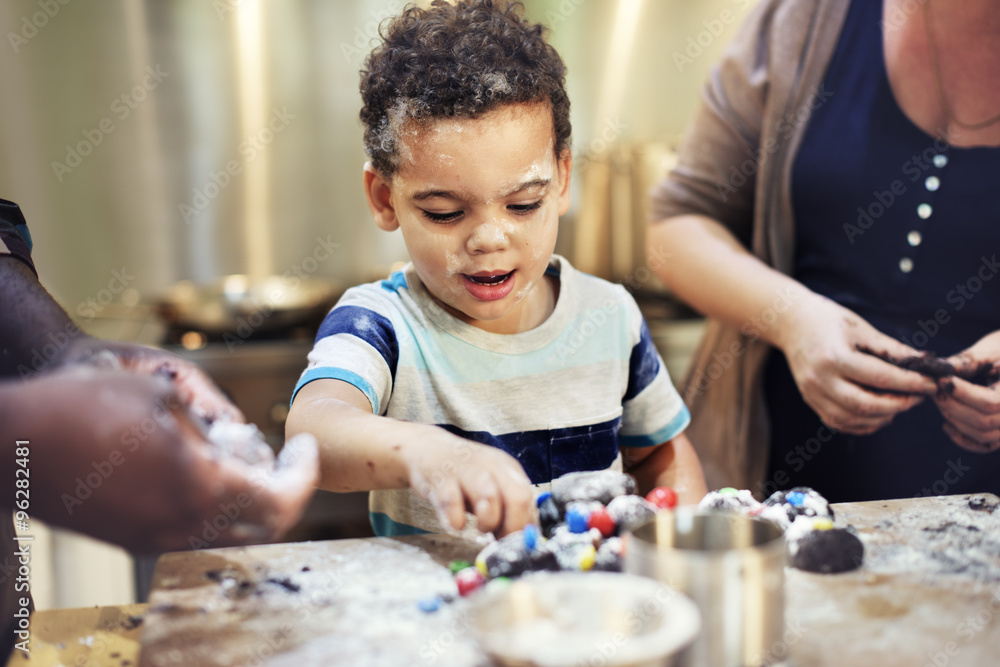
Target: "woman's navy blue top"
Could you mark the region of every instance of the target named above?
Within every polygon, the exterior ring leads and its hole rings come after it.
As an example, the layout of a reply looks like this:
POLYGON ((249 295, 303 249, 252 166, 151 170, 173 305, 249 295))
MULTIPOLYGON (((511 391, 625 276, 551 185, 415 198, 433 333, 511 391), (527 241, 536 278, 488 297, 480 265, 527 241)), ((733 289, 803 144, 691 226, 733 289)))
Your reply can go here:
MULTIPOLYGON (((794 277, 809 288, 850 309, 881 331, 917 349, 949 356, 966 349, 986 334, 1000 329, 1000 148, 951 146, 918 128, 900 109, 890 88, 883 55, 880 2, 853 1, 823 85, 833 96, 814 112, 793 166, 792 192, 796 229, 794 277)), ((774 352, 765 371, 765 392, 773 431, 768 490, 807 484, 837 502, 989 491, 1000 494, 1000 452, 979 454, 957 447, 942 430, 943 418, 931 399, 898 416, 889 426, 868 437, 832 433, 803 401, 781 352, 774 352)))

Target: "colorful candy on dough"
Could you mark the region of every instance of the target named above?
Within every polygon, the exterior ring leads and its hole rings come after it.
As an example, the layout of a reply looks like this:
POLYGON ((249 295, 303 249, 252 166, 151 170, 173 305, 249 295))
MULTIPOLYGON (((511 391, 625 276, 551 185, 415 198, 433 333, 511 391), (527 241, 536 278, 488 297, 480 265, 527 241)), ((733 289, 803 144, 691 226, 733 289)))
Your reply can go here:
POLYGON ((434 596, 423 598, 418 601, 418 608, 425 613, 432 613, 438 611, 442 603, 441 596, 434 596))
POLYGON ((678 498, 676 493, 672 488, 660 486, 655 488, 646 495, 646 500, 660 509, 672 509, 677 506, 678 498))
MULTIPOLYGON (((622 571, 622 541, 619 536, 654 514, 659 508, 676 506, 676 492, 666 487, 659 487, 652 495, 656 504, 636 494, 636 481, 629 475, 614 471, 598 471, 567 474, 553 481, 552 492, 541 493, 536 499, 540 525, 529 524, 521 531, 509 534, 485 547, 476 558, 476 571, 489 581, 519 576, 525 572, 542 570, 605 571, 622 571)), ((465 590, 465 585, 459 585, 459 591, 465 590)))
POLYGON ((864 546, 850 526, 843 528, 836 528, 834 512, 824 497, 810 487, 796 487, 786 491, 776 491, 762 503, 756 501, 749 490, 738 490, 729 487, 708 493, 698 506, 703 510, 731 512, 772 521, 784 530, 789 563, 798 569, 825 574, 848 571, 858 567, 863 563, 864 546))
POLYGON ((455 575, 455 581, 459 594, 464 597, 467 596, 485 585, 486 579, 480 571, 475 567, 469 567, 462 570, 455 575))

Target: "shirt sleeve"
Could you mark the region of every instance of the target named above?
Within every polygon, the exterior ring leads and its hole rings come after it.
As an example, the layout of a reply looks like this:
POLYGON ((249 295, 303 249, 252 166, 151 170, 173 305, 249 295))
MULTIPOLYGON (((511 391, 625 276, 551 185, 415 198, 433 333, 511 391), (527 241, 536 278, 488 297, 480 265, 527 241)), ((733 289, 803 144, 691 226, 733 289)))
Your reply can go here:
POLYGON ((0 255, 7 255, 15 257, 26 264, 37 274, 31 258, 32 243, 25 219, 18 205, 9 201, 0 199, 0 255))
POLYGON ((677 166, 652 191, 652 221, 688 214, 704 215, 719 221, 749 247, 761 134, 770 83, 770 35, 779 1, 763 0, 752 11, 734 39, 727 47, 720 62, 714 66, 703 89, 700 106, 679 148, 677 166))
POLYGON ((337 379, 353 385, 365 394, 371 404, 373 414, 384 414, 391 395, 399 351, 395 330, 389 314, 388 304, 376 292, 379 287, 366 285, 348 290, 326 317, 319 328, 314 346, 308 357, 308 365, 295 387, 292 402, 302 387, 310 382, 321 379, 337 379))
POLYGON ((632 323, 633 343, 629 366, 629 379, 623 402, 622 428, 619 434, 619 445, 625 447, 647 447, 659 445, 681 434, 688 426, 691 418, 688 409, 674 386, 664 363, 653 343, 648 327, 635 302, 626 294, 632 323))

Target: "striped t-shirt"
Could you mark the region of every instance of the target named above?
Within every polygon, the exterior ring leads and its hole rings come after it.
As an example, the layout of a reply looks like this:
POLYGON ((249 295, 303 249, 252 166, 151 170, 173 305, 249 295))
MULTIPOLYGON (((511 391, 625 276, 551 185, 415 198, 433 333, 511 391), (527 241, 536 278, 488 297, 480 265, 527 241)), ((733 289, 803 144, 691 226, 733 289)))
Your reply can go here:
MULTIPOLYGON (((354 385, 368 397, 374 413, 400 420, 438 425, 467 439, 501 448, 518 460, 533 483, 542 487, 567 472, 605 469, 620 466, 619 448, 656 446, 680 434, 689 423, 689 413, 670 380, 636 303, 622 286, 576 271, 564 258, 554 255, 547 272, 558 277, 560 287, 554 312, 539 327, 517 334, 496 334, 479 329, 450 315, 429 294, 410 264, 386 280, 350 288, 322 322, 307 366, 294 391, 317 379, 339 379, 354 385)), ((371 491, 370 502, 372 525, 380 536, 444 531, 430 505, 407 489, 371 491)))

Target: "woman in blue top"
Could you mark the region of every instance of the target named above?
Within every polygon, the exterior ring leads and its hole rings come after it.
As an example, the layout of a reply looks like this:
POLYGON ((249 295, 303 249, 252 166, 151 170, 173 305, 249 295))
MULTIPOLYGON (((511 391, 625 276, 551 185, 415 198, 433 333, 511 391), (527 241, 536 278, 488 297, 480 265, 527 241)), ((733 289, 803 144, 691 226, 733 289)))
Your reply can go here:
POLYGON ((977 0, 948 3, 887 0, 883 2, 762 1, 706 85, 703 105, 681 152, 680 165, 655 192, 657 222, 651 229, 650 245, 670 247, 672 263, 654 267, 674 291, 714 319, 687 382, 685 398, 692 411, 691 440, 698 445, 710 484, 742 484, 762 493, 802 484, 813 486, 836 502, 1000 490, 1000 393, 992 376, 982 386, 954 377, 939 381, 886 362, 931 352, 967 372, 1000 361, 1000 210, 994 191, 1000 169, 1000 24, 993 3, 977 0))

